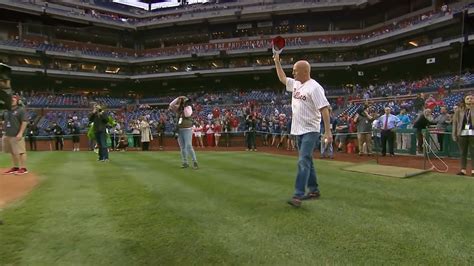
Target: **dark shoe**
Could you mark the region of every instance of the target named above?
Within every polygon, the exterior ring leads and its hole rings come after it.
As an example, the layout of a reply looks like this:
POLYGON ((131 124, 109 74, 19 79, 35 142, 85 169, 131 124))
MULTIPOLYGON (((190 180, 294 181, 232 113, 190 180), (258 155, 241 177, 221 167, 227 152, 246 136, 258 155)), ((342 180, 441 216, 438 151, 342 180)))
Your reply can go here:
POLYGON ((296 208, 300 207, 302 203, 301 199, 297 197, 292 197, 291 199, 287 201, 288 204, 296 208))
POLYGON ((308 193, 300 199, 303 200, 310 200, 319 199, 321 195, 320 196, 320 192, 310 192, 308 193))
POLYGON ((458 172, 457 175, 463 176, 467 175, 466 174, 462 172, 458 172))
POLYGON ((183 164, 182 164, 181 168, 188 168, 189 166, 189 164, 185 163, 183 164))
POLYGON ((197 170, 198 168, 198 164, 199 163, 195 162, 193 164, 193 169, 197 170))

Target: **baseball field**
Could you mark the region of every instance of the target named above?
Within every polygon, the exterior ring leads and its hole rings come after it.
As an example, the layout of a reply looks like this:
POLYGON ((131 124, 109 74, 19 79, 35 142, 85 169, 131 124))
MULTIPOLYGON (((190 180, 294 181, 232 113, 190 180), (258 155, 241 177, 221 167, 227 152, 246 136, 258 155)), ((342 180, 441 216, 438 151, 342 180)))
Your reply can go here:
MULTIPOLYGON (((474 261, 474 183, 472 178, 452 175, 430 173, 407 179, 394 178, 343 171, 350 163, 315 160, 322 196, 319 200, 305 201, 299 210, 286 204, 293 191, 297 157, 254 152, 197 152, 200 170, 180 169, 179 152, 168 152, 144 152, 112 153, 108 163, 97 162, 93 152, 38 152, 29 154, 28 169, 39 178, 39 184, 23 198, 5 206, 0 214, 5 223, 0 226, 0 264, 23 265, 206 265, 210 264, 257 265, 383 264, 472 265, 474 261)), ((0 162, 5 168, 9 166, 9 157, 1 155, 0 162)), ((3 176, 2 178, 25 178, 25 176, 3 176)))

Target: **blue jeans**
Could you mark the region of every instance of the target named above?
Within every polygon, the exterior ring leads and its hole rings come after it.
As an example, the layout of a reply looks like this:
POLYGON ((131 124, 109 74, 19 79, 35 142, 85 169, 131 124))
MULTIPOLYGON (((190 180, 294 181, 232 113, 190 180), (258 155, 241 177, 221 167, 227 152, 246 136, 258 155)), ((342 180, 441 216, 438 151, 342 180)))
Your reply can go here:
POLYGON ((310 192, 319 192, 317 180, 316 173, 313 162, 313 153, 318 137, 319 139, 320 132, 309 132, 302 135, 297 135, 297 142, 299 154, 298 165, 298 170, 296 178, 295 186, 295 190, 294 197, 300 197, 304 196, 306 185, 310 192))
POLYGON ((106 132, 95 132, 96 141, 98 146, 99 152, 99 160, 102 160, 109 159, 108 152, 108 150, 106 140, 106 132))
POLYGON ((193 162, 197 162, 195 152, 192 146, 192 129, 190 128, 181 128, 179 129, 178 138, 178 143, 180 147, 182 163, 184 164, 188 164, 188 156, 191 155, 192 159, 193 162))

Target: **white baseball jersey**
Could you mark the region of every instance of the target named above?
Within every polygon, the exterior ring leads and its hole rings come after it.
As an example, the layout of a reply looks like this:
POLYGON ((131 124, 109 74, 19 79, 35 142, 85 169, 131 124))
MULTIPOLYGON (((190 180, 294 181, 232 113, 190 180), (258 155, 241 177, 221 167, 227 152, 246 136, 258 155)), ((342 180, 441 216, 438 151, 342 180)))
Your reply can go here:
POLYGON ((319 83, 312 79, 302 83, 291 78, 287 78, 286 86, 286 90, 292 92, 292 114, 291 135, 301 135, 310 132, 320 132, 321 113, 320 109, 330 105, 325 95, 324 89, 319 83))

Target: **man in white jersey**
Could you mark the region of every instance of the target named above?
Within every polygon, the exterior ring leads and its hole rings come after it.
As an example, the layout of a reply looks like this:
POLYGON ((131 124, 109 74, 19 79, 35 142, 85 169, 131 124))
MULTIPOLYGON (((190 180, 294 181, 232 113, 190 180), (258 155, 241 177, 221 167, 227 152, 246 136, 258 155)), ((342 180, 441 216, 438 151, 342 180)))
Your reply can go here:
POLYGON ((286 85, 286 90, 292 92, 292 115, 291 134, 296 135, 299 154, 298 165, 298 171, 296 176, 295 189, 295 193, 288 203, 295 207, 301 207, 302 200, 311 199, 316 199, 320 197, 320 193, 317 181, 316 173, 313 162, 313 151, 320 133, 320 123, 322 116, 325 127, 325 132, 322 138, 323 142, 326 138, 328 143, 331 143, 333 139, 331 131, 331 127, 329 109, 330 105, 325 95, 324 90, 321 85, 310 77, 311 70, 310 65, 307 61, 299 61, 294 64, 293 69, 293 78, 287 78, 281 66, 279 55, 275 53, 274 60, 279 80, 286 85), (305 195, 306 185, 310 191, 305 195))

